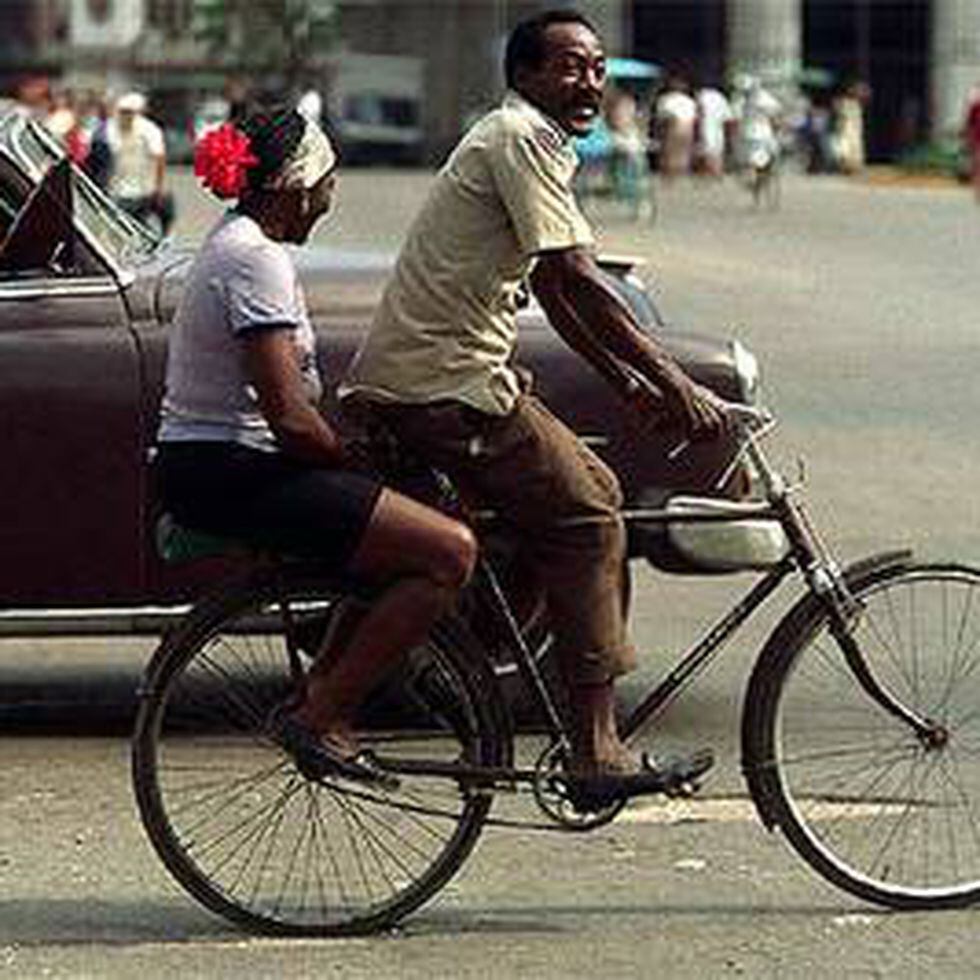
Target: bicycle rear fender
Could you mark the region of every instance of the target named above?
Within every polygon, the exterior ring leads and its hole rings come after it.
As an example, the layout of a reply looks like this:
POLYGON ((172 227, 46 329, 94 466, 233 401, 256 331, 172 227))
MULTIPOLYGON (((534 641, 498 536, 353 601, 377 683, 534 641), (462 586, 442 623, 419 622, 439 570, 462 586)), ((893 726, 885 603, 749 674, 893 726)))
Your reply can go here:
MULTIPOLYGON (((771 729, 764 707, 772 704, 772 699, 766 696, 773 677, 777 675, 774 666, 790 650, 799 634, 820 621, 822 609, 816 597, 807 591, 783 617, 770 635, 756 661, 749 679, 743 704, 741 731, 742 772, 762 823, 770 832, 775 826, 769 784, 773 763, 774 748, 767 735, 771 729)), ((910 565, 914 552, 906 549, 879 553, 855 562, 844 569, 843 577, 849 587, 857 587, 867 578, 887 568, 910 565)))

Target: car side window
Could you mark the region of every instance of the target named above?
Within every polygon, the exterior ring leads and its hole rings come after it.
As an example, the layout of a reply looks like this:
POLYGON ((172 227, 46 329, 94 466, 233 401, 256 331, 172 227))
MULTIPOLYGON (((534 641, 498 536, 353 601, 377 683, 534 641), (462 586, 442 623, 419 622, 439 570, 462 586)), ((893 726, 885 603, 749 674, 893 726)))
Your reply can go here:
POLYGON ((51 167, 39 184, 34 187, 16 214, 0 245, 0 271, 20 275, 33 275, 70 274, 75 268, 75 232, 73 216, 71 170, 66 158, 51 167))
POLYGON ((0 161, 0 242, 5 240, 17 214, 26 199, 27 194, 12 178, 9 167, 4 161, 0 161))

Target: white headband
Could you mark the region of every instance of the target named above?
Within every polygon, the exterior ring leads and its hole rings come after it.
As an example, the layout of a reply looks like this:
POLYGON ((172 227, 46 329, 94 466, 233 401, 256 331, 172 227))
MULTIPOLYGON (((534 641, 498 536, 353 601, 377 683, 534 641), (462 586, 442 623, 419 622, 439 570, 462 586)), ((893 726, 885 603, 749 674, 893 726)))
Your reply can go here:
POLYGON ((336 154, 327 136, 315 121, 307 119, 303 136, 295 151, 280 171, 270 178, 265 186, 275 190, 310 189, 328 173, 333 169, 337 161, 336 154))

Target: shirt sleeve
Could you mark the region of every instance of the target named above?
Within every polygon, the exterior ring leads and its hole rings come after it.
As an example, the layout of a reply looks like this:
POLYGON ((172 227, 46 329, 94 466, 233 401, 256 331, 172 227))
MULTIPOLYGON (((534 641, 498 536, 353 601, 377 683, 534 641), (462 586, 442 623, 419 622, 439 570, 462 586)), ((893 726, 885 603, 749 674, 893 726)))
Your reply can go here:
POLYGON ((287 254, 281 249, 251 247, 240 251, 235 257, 225 281, 225 295, 232 335, 240 336, 250 331, 272 327, 297 327, 303 318, 297 287, 295 271, 287 254))
POLYGON ((154 157, 160 157, 165 156, 165 141, 162 129, 150 120, 146 119, 142 119, 142 138, 149 154, 154 157))
POLYGON ((522 251, 529 255, 545 251, 590 245, 593 241, 591 229, 579 210, 571 188, 571 179, 574 169, 555 142, 558 138, 546 131, 530 132, 514 130, 506 132, 488 148, 490 167, 494 182, 512 222, 522 251))

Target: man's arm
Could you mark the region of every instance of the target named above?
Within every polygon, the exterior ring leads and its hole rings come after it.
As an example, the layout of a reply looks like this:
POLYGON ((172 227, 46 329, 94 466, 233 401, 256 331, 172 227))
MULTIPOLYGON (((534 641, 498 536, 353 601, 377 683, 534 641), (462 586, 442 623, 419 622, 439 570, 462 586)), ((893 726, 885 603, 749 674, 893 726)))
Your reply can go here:
POLYGON ((289 329, 264 328, 250 333, 244 338, 246 371, 258 394, 259 406, 285 454, 317 466, 336 467, 343 464, 343 446, 337 434, 307 397, 289 329))
POLYGON ((709 393, 691 380, 670 355, 641 329, 628 309, 604 282, 591 254, 581 247, 542 253, 531 276, 531 285, 554 326, 570 346, 584 357, 630 402, 648 410, 665 411, 694 436, 713 436, 723 427, 724 419, 709 393), (663 400, 658 402, 645 385, 637 385, 631 368, 659 390, 663 400))

